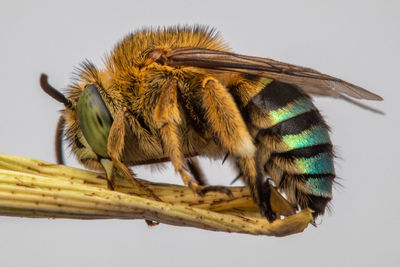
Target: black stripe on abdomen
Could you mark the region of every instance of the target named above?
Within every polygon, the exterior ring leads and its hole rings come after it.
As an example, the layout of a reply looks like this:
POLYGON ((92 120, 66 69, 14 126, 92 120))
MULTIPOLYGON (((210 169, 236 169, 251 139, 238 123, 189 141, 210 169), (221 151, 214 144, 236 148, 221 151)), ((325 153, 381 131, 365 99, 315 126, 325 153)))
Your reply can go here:
POLYGON ((271 153, 269 160, 264 166, 267 172, 271 174, 282 173, 280 177, 273 177, 278 186, 287 193, 296 194, 297 204, 303 207, 310 207, 318 214, 323 213, 326 206, 332 196, 332 186, 335 175, 333 150, 329 135, 329 129, 319 112, 312 103, 311 99, 299 88, 289 84, 274 82, 269 85, 252 101, 255 106, 259 108, 257 112, 262 112, 269 126, 259 130, 257 138, 263 141, 271 153), (282 171, 271 171, 277 168, 282 171))

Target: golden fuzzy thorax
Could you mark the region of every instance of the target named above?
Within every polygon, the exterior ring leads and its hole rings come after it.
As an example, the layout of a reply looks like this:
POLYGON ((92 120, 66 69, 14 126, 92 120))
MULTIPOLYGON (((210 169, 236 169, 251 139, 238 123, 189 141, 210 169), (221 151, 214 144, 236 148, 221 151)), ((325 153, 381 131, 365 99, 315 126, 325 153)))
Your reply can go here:
MULTIPOLYGON (((236 155, 253 156, 255 149, 252 140, 247 132, 245 124, 233 99, 226 88, 235 84, 243 83, 243 86, 254 88, 255 82, 243 80, 239 75, 215 73, 197 68, 174 68, 161 65, 155 62, 148 63, 146 52, 155 49, 166 51, 182 47, 195 47, 228 51, 227 46, 215 32, 207 28, 199 27, 195 28, 173 28, 142 31, 128 35, 118 44, 106 60, 105 68, 100 70, 88 62, 83 63, 80 71, 78 81, 71 86, 68 96, 73 102, 77 101, 86 84, 95 84, 97 87, 113 117, 123 108, 127 109, 126 123, 132 131, 133 138, 129 134, 128 139, 135 139, 125 143, 130 149, 125 148, 124 162, 129 163, 141 162, 150 159, 170 157, 162 143, 162 128, 171 122, 167 129, 174 128, 178 140, 174 140, 173 135, 169 136, 173 144, 180 143, 181 151, 186 155, 206 154, 210 156, 220 156, 229 151, 236 155), (197 114, 192 102, 181 103, 177 102, 178 87, 181 94, 189 99, 203 98, 206 116, 215 129, 222 129, 227 126, 226 130, 206 131, 200 135, 186 119, 187 115, 200 126, 206 126, 201 114, 197 114), (224 142, 224 148, 214 142, 216 138, 220 139, 217 143, 224 142), (219 114, 226 116, 221 118, 219 114)), ((81 142, 85 143, 77 125, 76 114, 66 114, 69 136, 77 136, 81 142)), ((243 102, 247 102, 258 91, 253 89, 243 92, 243 102)), ((87 157, 78 155, 78 159, 82 160, 87 167, 96 167, 91 164, 87 165, 87 157)), ((92 154, 86 151, 82 154, 92 154)))
MULTIPOLYGON (((78 72, 76 82, 71 85, 67 97, 75 107, 86 85, 94 85, 101 96, 113 119, 107 142, 107 157, 103 158, 94 152, 85 138, 79 123, 76 108, 64 110, 66 135, 78 159, 84 166, 94 169, 105 169, 111 184, 115 169, 137 183, 128 167, 133 165, 161 161, 170 160, 185 184, 200 194, 204 188, 195 183, 201 179, 191 176, 186 170, 199 168, 188 166, 188 159, 197 155, 220 159, 227 154, 237 167, 244 181, 249 185, 254 199, 259 205, 261 210, 268 219, 274 219, 270 206, 264 183, 267 174, 278 183, 285 169, 292 170, 293 163, 288 160, 272 166, 268 169, 271 153, 278 149, 282 150, 286 148, 279 139, 271 140, 261 134, 261 130, 270 127, 276 122, 261 109, 249 102, 270 83, 271 79, 225 71, 217 71, 194 67, 172 67, 162 63, 162 55, 179 48, 201 48, 222 51, 229 51, 228 47, 214 31, 206 27, 173 27, 164 29, 144 30, 128 35, 120 42, 106 59, 104 68, 98 69, 89 62, 84 62, 78 72)), ((288 183, 284 189, 290 200, 295 204, 306 202, 304 194, 300 194, 298 190, 304 181, 288 183)))

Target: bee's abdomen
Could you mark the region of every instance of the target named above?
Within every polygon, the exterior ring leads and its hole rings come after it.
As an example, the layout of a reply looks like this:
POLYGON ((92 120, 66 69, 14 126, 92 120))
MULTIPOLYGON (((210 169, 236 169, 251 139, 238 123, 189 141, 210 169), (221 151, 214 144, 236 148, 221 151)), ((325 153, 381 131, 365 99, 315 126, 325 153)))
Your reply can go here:
POLYGON ((309 207, 319 214, 323 213, 327 204, 332 197, 332 184, 335 176, 332 146, 328 131, 328 127, 319 112, 313 104, 309 96, 296 86, 275 81, 268 85, 257 95, 253 98, 249 106, 248 113, 252 126, 258 128, 256 138, 259 148, 259 161, 263 166, 266 172, 280 189, 284 191, 290 201, 303 207, 309 207))

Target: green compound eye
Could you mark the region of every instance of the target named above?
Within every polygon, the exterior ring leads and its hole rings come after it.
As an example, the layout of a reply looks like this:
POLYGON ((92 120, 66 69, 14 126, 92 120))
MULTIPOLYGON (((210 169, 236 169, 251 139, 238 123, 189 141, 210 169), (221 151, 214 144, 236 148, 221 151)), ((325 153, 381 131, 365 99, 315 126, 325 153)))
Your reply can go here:
POLYGON ((111 115, 95 85, 91 84, 86 86, 84 90, 79 98, 77 107, 78 121, 81 129, 86 140, 94 152, 100 156, 105 158, 109 157, 107 153, 107 145, 108 137, 113 121, 111 115))

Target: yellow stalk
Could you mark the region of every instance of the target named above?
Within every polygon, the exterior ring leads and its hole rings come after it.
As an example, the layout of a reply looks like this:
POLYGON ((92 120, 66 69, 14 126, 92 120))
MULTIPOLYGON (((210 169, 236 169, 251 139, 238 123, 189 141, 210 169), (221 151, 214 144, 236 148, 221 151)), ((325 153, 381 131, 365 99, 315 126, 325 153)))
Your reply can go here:
MULTIPOLYGON (((247 187, 231 187, 233 198, 221 193, 211 192, 203 197, 196 195, 188 188, 184 186, 143 181, 162 201, 156 201, 143 196, 127 181, 121 177, 117 177, 115 191, 108 190, 104 174, 64 166, 51 164, 43 161, 22 157, 0 154, 0 215, 8 216, 54 218, 89 219, 145 219, 178 226, 187 226, 216 231, 234 232, 258 235, 283 236, 302 232, 312 220, 311 210, 307 209, 298 213, 270 223, 259 214, 258 210, 251 197, 247 187)), ((285 214, 292 211, 292 207, 274 190, 271 199, 273 209, 279 214, 285 214)))

